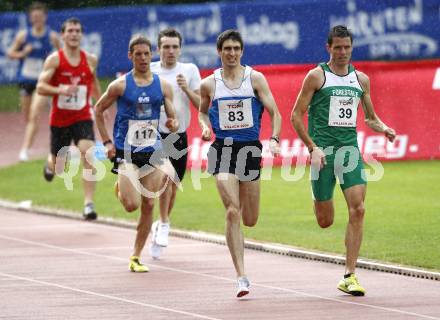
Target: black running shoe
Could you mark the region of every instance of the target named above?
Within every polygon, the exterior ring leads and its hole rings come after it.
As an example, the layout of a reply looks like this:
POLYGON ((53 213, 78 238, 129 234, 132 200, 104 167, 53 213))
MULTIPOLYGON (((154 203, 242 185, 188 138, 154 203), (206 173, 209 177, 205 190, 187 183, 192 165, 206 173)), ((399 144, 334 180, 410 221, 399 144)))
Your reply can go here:
POLYGON ((52 172, 49 168, 47 163, 46 163, 43 170, 43 174, 46 181, 51 182, 53 180, 54 176, 54 172, 52 172))
POLYGON ((83 213, 83 216, 85 220, 96 220, 97 218, 97 213, 95 212, 93 203, 89 203, 85 205, 83 213))

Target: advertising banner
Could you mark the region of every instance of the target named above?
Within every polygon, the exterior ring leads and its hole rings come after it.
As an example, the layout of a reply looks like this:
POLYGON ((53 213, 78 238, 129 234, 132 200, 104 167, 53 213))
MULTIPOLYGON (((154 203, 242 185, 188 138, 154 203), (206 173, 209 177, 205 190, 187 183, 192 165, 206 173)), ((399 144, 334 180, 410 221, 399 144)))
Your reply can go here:
MULTIPOLYGON (((130 38, 135 34, 140 33, 145 35, 155 43, 158 32, 165 27, 175 27, 182 33, 184 40, 182 61, 193 62, 201 68, 212 68, 220 65, 215 44, 218 33, 231 28, 237 29, 242 33, 245 42, 244 61, 250 65, 316 63, 327 58, 325 46, 328 29, 337 24, 345 24, 354 32, 354 60, 402 60, 440 58, 440 15, 440 2, 436 0, 404 0, 382 1, 354 0, 335 1, 321 0, 308 1, 302 0, 287 0, 267 1, 255 0, 185 5, 110 7, 55 11, 50 11, 48 22, 52 29, 59 31, 63 20, 73 16, 79 17, 84 26, 83 47, 100 58, 98 76, 114 76, 116 72, 128 70, 130 64, 127 58, 127 48, 130 38)), ((14 82, 18 63, 5 58, 5 52, 12 42, 16 33, 28 25, 25 12, 0 14, 0 83, 14 82)))

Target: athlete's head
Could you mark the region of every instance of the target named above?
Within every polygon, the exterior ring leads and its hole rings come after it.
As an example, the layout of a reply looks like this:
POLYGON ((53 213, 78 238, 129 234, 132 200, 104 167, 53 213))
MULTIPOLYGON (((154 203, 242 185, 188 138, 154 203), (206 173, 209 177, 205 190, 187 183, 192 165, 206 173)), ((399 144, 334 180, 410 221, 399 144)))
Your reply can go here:
POLYGON ((65 46, 73 48, 81 46, 80 45, 80 44, 82 37, 82 33, 83 31, 81 23, 79 19, 75 17, 71 17, 63 22, 61 29, 61 35, 64 42, 65 46))
POLYGON ((243 40, 241 34, 236 30, 230 29, 221 33, 217 38, 217 48, 218 50, 222 50, 223 44, 226 40, 232 40, 240 43, 241 49, 242 50, 243 50, 244 46, 243 40))
POLYGON ((228 67, 232 68, 241 65, 241 58, 243 54, 243 41, 241 35, 238 31, 234 30, 226 30, 219 35, 217 39, 217 51, 220 58, 222 62, 222 67, 228 67))
POLYGON ((27 12, 28 12, 29 19, 32 26, 38 27, 42 27, 45 25, 47 18, 47 7, 44 3, 38 2, 33 2, 28 8, 27 12))
POLYGON ((349 64, 352 54, 353 47, 352 46, 352 34, 346 26, 338 25, 333 27, 329 33, 328 38, 327 44, 326 46, 330 56, 330 62, 336 65, 343 66, 349 64))
POLYGON ((333 43, 334 38, 350 38, 351 45, 353 41, 353 37, 351 32, 346 26, 340 25, 336 25, 338 26, 334 26, 330 31, 328 35, 327 43, 330 47, 333 43))
POLYGON ((182 37, 180 33, 176 30, 171 28, 168 28, 161 31, 160 32, 157 39, 158 50, 160 57, 161 63, 166 66, 173 67, 176 63, 180 55, 181 51, 180 52, 182 41, 182 37))
POLYGON ((129 45, 128 58, 132 61, 134 69, 140 72, 145 72, 149 70, 149 65, 151 61, 152 55, 152 48, 150 40, 143 36, 139 35, 136 35, 130 40, 129 45))

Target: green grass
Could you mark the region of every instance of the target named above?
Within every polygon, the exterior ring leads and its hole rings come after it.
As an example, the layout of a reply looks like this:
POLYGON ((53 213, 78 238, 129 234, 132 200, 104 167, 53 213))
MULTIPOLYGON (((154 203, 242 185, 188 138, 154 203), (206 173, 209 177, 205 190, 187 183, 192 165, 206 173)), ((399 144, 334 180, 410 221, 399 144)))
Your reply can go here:
POLYGON ((16 112, 20 110, 19 105, 19 90, 17 85, 16 84, 13 84, 9 85, 4 85, 0 86, 0 112, 16 112))
MULTIPOLYGON (((19 103, 19 88, 15 83, 10 85, 0 85, 0 112, 16 112, 20 110, 19 103)), ((104 92, 109 82, 114 79, 107 78, 105 79, 100 79, 101 87, 104 92)))
MULTIPOLYGON (((436 270, 440 270, 440 256, 438 248, 440 241, 440 202, 438 198, 438 191, 435 187, 440 179, 439 161, 384 163, 385 174, 382 180, 369 183, 366 201, 366 212, 364 239, 360 256, 367 258, 436 270)), ((246 238, 287 244, 310 249, 343 254, 345 250, 344 245, 344 237, 347 220, 347 209, 338 186, 335 190, 335 221, 333 226, 327 229, 319 228, 314 217, 307 172, 299 182, 287 182, 281 178, 280 169, 273 169, 272 179, 261 183, 261 195, 260 218, 256 228, 244 228, 246 238)), ((44 161, 35 161, 0 169, 0 180, 7 183, 0 184, 0 198, 18 201, 32 199, 33 204, 82 211, 82 190, 79 179, 75 177, 73 191, 67 191, 61 179, 57 178, 50 184, 44 181, 41 174, 44 161)), ((212 177, 201 180, 201 191, 193 188, 192 177, 189 173, 184 180, 184 191, 178 194, 177 203, 172 215, 173 227, 189 230, 201 230, 221 234, 224 230, 224 211, 212 177)), ((107 173, 102 181, 97 184, 96 205, 99 215, 132 220, 137 220, 137 214, 126 214, 113 194, 114 174, 107 173)))

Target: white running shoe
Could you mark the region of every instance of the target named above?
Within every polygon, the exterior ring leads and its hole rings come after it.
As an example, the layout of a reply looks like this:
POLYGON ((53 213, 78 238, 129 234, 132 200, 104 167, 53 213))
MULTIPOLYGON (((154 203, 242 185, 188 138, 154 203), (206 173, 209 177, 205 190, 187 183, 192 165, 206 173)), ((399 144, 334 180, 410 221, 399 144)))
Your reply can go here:
POLYGON ((149 249, 149 253, 152 258, 156 260, 159 259, 162 252, 162 247, 158 245, 154 242, 151 242, 150 245, 149 249))
POLYGON ((237 295, 237 298, 243 297, 249 293, 250 283, 247 277, 243 276, 238 278, 237 283, 238 287, 236 297, 237 295))
POLYGON ((27 150, 23 149, 22 149, 19 154, 19 161, 24 162, 29 161, 29 156, 27 150))
POLYGON ((158 226, 160 222, 159 220, 154 222, 153 221, 151 228, 151 243, 155 243, 156 241, 157 232, 158 226))
POLYGON ((160 246, 165 247, 169 246, 168 245, 168 237, 169 233, 170 225, 169 223, 161 223, 159 220, 158 222, 157 230, 155 236, 156 237, 153 237, 155 243, 160 246))

